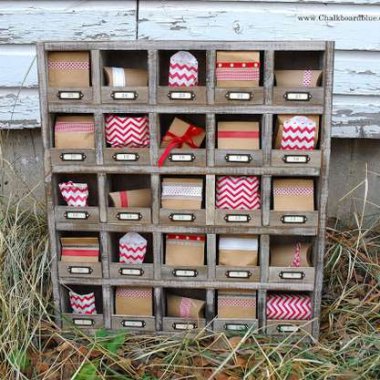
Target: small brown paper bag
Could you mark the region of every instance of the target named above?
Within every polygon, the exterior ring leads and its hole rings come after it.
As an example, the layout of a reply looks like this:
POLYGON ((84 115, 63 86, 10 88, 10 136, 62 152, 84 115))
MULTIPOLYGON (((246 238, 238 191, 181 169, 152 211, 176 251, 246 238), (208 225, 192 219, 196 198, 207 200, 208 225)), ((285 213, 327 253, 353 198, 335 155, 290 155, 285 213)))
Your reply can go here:
POLYGON ((306 243, 296 242, 297 243, 277 244, 272 246, 270 251, 270 265, 276 267, 308 267, 312 266, 310 261, 311 245, 310 243, 306 243))
POLYGON ((258 239, 256 235, 224 235, 219 238, 219 265, 228 266, 257 266, 258 258, 258 239))
POLYGON ((136 287, 130 287, 124 286, 122 287, 117 287, 115 293, 115 311, 117 315, 145 316, 153 316, 152 288, 136 287))
POLYGON ((314 184, 313 180, 309 179, 288 178, 286 179, 273 179, 273 187, 274 209, 276 211, 314 211, 314 184))
POLYGON ((95 237, 60 237, 61 247, 61 262, 99 262, 99 239, 95 237))
POLYGON ((178 296, 169 294, 167 297, 167 313, 168 317, 191 318, 204 318, 204 313, 205 301, 191 298, 178 296))
POLYGON ((144 69, 127 68, 113 67, 104 67, 104 69, 107 86, 116 87, 128 87, 147 86, 148 82, 148 71, 144 69))
POLYGON ((322 71, 320 70, 275 70, 276 85, 279 87, 316 87, 320 82, 322 71))
POLYGON ((166 241, 165 264, 173 266, 200 266, 204 265, 204 259, 205 235, 179 234, 166 234, 166 241))
POLYGON ((218 149, 256 150, 260 149, 260 139, 259 122, 243 121, 224 121, 222 122, 218 122, 218 126, 217 139, 218 149))
POLYGON ((256 319, 256 291, 246 290, 245 291, 239 290, 226 290, 222 289, 218 291, 217 304, 217 310, 218 318, 235 319, 256 319))
POLYGON ((109 193, 110 196, 113 203, 114 207, 124 208, 133 207, 151 207, 151 188, 145 188, 143 189, 129 190, 109 193))

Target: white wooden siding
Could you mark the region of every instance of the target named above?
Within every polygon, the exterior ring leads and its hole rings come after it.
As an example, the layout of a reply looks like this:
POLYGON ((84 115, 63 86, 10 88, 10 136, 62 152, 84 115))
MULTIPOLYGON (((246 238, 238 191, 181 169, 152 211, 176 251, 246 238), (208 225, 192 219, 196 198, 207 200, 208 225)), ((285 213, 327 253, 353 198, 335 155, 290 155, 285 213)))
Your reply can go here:
POLYGON ((151 39, 171 39, 238 40, 268 40, 327 39, 336 41, 333 129, 333 137, 380 138, 380 22, 347 22, 298 21, 297 16, 342 14, 347 15, 367 14, 380 17, 380 1, 340 0, 326 0, 322 3, 314 0, 259 0, 251 2, 245 1, 138 1, 102 1, 16 1, 0 1, 0 128, 29 128, 40 127, 34 42, 42 40, 125 40, 138 38, 151 39))

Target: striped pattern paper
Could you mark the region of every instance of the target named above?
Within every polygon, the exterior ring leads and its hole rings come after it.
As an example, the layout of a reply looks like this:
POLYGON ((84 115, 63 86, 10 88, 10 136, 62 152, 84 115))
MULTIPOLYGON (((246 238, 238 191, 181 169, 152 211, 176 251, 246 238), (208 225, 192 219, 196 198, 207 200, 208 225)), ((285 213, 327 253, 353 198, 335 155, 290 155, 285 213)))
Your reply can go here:
POLYGON ((85 183, 75 183, 71 181, 63 182, 58 185, 63 198, 66 202, 68 206, 77 207, 86 207, 88 199, 89 193, 88 185, 85 183))
POLYGON ((119 259, 120 263, 133 264, 139 264, 143 263, 147 249, 147 240, 140 235, 136 232, 129 232, 123 236, 119 241, 119 259))
POLYGON ((77 314, 92 315, 97 314, 96 310, 95 299, 95 295, 93 292, 86 294, 81 295, 70 290, 69 295, 71 308, 73 313, 77 314))
POLYGON ((198 83, 198 62, 196 58, 190 53, 185 51, 179 51, 171 57, 170 61, 169 72, 169 87, 187 87, 196 86, 198 83))
POLYGON ((281 145, 280 149, 285 150, 314 150, 315 145, 317 137, 317 126, 315 122, 307 117, 298 115, 291 118, 285 121, 283 125, 281 140, 281 145))
POLYGON ((311 309, 311 297, 307 295, 297 294, 271 294, 267 296, 267 319, 286 320, 307 320, 311 319, 312 312, 311 309))
POLYGON ((60 239, 61 245, 61 261, 66 262, 98 262, 99 258, 99 239, 96 237, 63 237, 60 239))

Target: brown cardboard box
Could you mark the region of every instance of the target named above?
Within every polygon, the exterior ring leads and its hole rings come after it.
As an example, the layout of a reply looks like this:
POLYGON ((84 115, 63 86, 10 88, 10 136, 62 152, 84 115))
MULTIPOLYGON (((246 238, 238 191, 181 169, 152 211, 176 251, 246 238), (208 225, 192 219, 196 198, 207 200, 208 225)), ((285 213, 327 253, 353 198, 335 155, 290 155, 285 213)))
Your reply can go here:
POLYGON ((276 86, 281 87, 315 87, 319 85, 321 78, 322 74, 322 70, 275 70, 276 86))
POLYGON ((271 246, 270 253, 270 265, 276 267, 308 267, 312 266, 310 257, 311 253, 311 243, 306 243, 297 242, 293 243, 278 244, 271 246))
POLYGON ((167 317, 194 318, 204 318, 205 301, 191 298, 178 296, 177 295, 167 294, 167 317))
POLYGON ((256 235, 222 235, 219 239, 218 252, 219 250, 219 260, 218 264, 226 266, 257 266, 258 258, 258 239, 256 235))
POLYGON ((99 239, 96 237, 60 237, 61 247, 61 262, 99 262, 99 239))
POLYGON ((117 67, 104 67, 106 82, 107 86, 116 87, 125 87, 144 86, 148 86, 148 71, 144 69, 121 68, 117 67))
POLYGON ((218 149, 227 149, 256 150, 260 149, 260 133, 259 122, 253 121, 220 121, 217 126, 218 130, 217 135, 217 139, 218 149))
POLYGON ((255 319, 256 317, 256 291, 249 290, 244 291, 240 290, 222 290, 222 289, 218 291, 217 302, 217 313, 219 318, 238 319, 246 319, 244 318, 255 319))
POLYGON ((113 192, 109 193, 114 207, 120 207, 124 208, 133 207, 150 207, 152 202, 151 199, 151 188, 143 188, 145 189, 125 190, 127 191, 113 192))
POLYGON ((205 235, 181 234, 167 234, 166 237, 165 264, 173 266, 204 266, 205 244, 205 235))
POLYGON ((115 296, 115 313, 118 315, 145 316, 153 316, 152 288, 138 287, 130 287, 124 286, 122 287, 116 287, 115 296))

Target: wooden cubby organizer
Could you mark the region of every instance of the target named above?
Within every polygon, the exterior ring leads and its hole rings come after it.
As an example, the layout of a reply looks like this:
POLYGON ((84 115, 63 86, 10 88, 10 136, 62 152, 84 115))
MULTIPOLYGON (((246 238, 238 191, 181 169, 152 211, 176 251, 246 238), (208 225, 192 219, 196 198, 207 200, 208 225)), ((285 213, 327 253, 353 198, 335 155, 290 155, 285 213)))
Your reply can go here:
POLYGON ((198 41, 115 41, 111 42, 46 42, 38 44, 38 57, 48 219, 52 264, 51 268, 57 323, 68 327, 71 322, 82 328, 128 329, 132 331, 180 331, 205 326, 221 331, 241 331, 248 327, 256 328, 258 334, 301 334, 307 332, 318 338, 325 239, 327 189, 330 149, 332 76, 334 42, 316 41, 270 41, 220 42, 198 41), (216 52, 220 51, 259 51, 261 62, 259 87, 245 88, 216 88, 215 70, 216 52), (204 188, 202 209, 185 211, 195 216, 194 221, 175 222, 170 217, 172 210, 161 209, 160 196, 162 179, 175 175, 203 178, 204 188), (273 148, 274 131, 277 114, 320 115, 320 133, 318 145, 314 151, 282 151, 273 148), (222 175, 256 175, 260 179, 261 209, 247 212, 215 210, 215 186, 217 177, 222 175), (176 150, 171 153, 192 153, 195 159, 191 163, 169 162, 158 168, 157 162, 162 151, 159 147, 162 136, 176 114, 206 129, 206 139, 200 149, 176 150), (54 51, 86 51, 90 53, 90 86, 85 88, 48 88, 48 53, 54 51), (169 233, 206 234, 205 265, 190 269, 192 277, 184 277, 173 275, 173 268, 165 264, 165 236, 169 233), (105 137, 105 117, 108 113, 145 115, 149 118, 150 148, 116 149, 107 145, 105 137), (311 178, 315 185, 315 212, 273 212, 272 190, 273 178, 311 178), (66 114, 92 114, 95 122, 95 141, 93 149, 55 149, 54 144, 54 118, 66 114), (259 242, 257 267, 226 267, 218 265, 217 240, 224 234, 256 234, 259 242), (260 122, 260 149, 251 151, 228 151, 219 149, 216 140, 218 120, 252 120, 260 122), (280 321, 266 320, 266 294, 285 291, 310 294, 312 298, 312 319, 308 321, 280 321), (70 271, 67 263, 60 262, 60 236, 98 236, 100 245, 100 262, 92 264, 90 271, 70 271), (257 292, 257 318, 236 321, 216 318, 217 295, 220 289, 251 290, 257 292), (270 266, 270 246, 283 238, 287 241, 299 235, 312 245, 313 267, 292 269, 270 266), (141 317, 115 315, 114 298, 116 286, 146 287, 152 289, 153 316, 141 317), (181 88, 167 87, 168 64, 170 56, 178 50, 191 51, 199 61, 199 82, 197 87, 181 88), (108 192, 142 182, 152 190, 151 208, 121 210, 132 213, 124 216, 109 202, 108 192), (203 319, 187 321, 167 316, 165 297, 172 292, 191 294, 207 302, 203 319), (119 65, 130 61, 131 67, 148 69, 148 87, 106 87, 102 66, 119 65), (144 263, 140 265, 120 264, 117 259, 117 240, 128 231, 140 232, 151 244, 144 263), (274 69, 302 69, 306 67, 322 70, 322 80, 317 88, 286 88, 276 86, 274 69), (90 188, 89 206, 85 208, 73 208, 65 206, 58 190, 58 182, 69 179, 88 181, 90 188), (68 289, 82 289, 86 292, 94 288, 97 298, 98 314, 85 316, 69 313, 68 289), (228 155, 239 156, 236 161, 227 159, 228 155))

